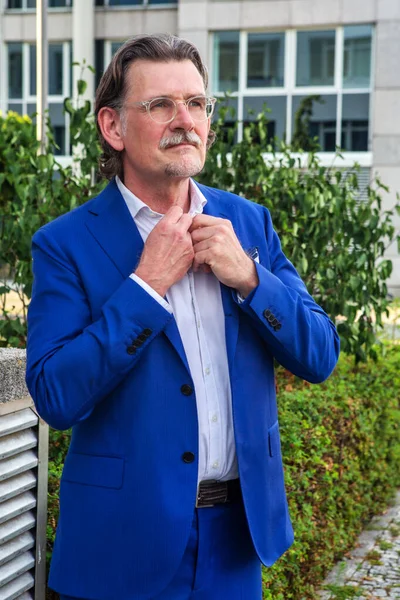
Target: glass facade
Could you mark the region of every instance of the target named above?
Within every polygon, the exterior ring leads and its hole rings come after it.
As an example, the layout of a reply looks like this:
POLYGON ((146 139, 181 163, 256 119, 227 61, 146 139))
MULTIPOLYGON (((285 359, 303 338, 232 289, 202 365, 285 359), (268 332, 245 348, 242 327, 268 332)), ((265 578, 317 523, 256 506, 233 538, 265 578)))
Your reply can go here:
POLYGON ((326 86, 333 85, 334 81, 335 55, 335 30, 328 31, 304 31, 297 33, 297 55, 296 78, 297 86, 326 86))
POLYGON ((23 91, 23 43, 8 43, 8 99, 22 99, 23 91))
POLYGON ((221 96, 228 91, 237 102, 238 134, 240 138, 243 125, 254 119, 264 106, 267 110, 268 126, 267 140, 274 138, 290 143, 299 127, 298 118, 302 117, 308 128, 310 136, 318 138, 321 151, 330 152, 339 147, 348 152, 367 152, 369 148, 372 43, 373 25, 352 25, 328 30, 265 32, 214 32, 213 37, 214 55, 212 65, 213 80, 212 93, 221 96))
MULTIPOLYGON (((32 116, 36 111, 36 45, 29 43, 8 43, 6 55, 7 69, 7 88, 6 109, 32 116)), ((68 42, 54 43, 50 42, 48 60, 49 64, 48 77, 48 96, 49 114, 52 124, 56 141, 60 148, 56 153, 63 154, 68 153, 67 142, 66 124, 63 106, 64 98, 70 94, 71 70, 70 66, 72 62, 71 51, 72 45, 68 42)))
MULTIPOLYGON (((36 0, 8 0, 7 5, 6 5, 8 9, 23 9, 21 10, 30 9, 36 9, 36 0)), ((48 0, 48 7, 50 8, 67 7, 71 7, 73 3, 73 0, 48 0)))
POLYGON ((227 32, 216 33, 214 39, 214 69, 215 73, 214 82, 214 88, 216 92, 234 92, 238 90, 239 78, 239 32, 227 32))
POLYGON ((343 88, 367 88, 370 86, 371 70, 371 54, 372 26, 367 25, 365 26, 351 26, 345 27, 344 34, 343 88))
POLYGON ((284 83, 284 55, 285 37, 282 32, 277 34, 248 34, 248 54, 247 77, 247 87, 282 87, 284 83))

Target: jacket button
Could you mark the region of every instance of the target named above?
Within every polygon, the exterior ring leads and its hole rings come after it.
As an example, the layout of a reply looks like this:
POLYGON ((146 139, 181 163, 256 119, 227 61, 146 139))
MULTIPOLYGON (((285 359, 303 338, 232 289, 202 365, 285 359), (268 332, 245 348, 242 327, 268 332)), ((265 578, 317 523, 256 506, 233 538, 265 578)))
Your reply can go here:
POLYGON ((145 328, 142 333, 143 333, 144 336, 148 337, 152 334, 152 330, 148 328, 145 328))
POLYGON ((137 335, 137 340, 138 340, 143 343, 145 340, 146 342, 147 336, 143 334, 145 333, 141 333, 138 337, 137 335))
POLYGON ((278 322, 279 321, 275 318, 271 320, 271 324, 274 329, 277 326, 278 322))
POLYGON ((271 311, 267 309, 265 310, 264 310, 263 314, 266 319, 268 320, 271 315, 271 311))
POLYGON ((183 384, 180 389, 181 389, 181 393, 186 396, 190 396, 193 392, 193 388, 188 384, 183 384))
POLYGON ((183 462, 187 463, 188 464, 194 462, 195 458, 195 457, 194 453, 190 452, 185 452, 184 454, 183 452, 182 458, 183 462))
POLYGON ((142 344, 142 342, 140 340, 136 339, 132 342, 132 347, 137 348, 139 348, 142 344))
POLYGON ((135 348, 133 345, 127 347, 127 352, 130 356, 131 355, 135 354, 136 350, 136 346, 135 348))
POLYGON ((275 331, 279 331, 281 328, 282 326, 279 322, 274 328, 275 331))

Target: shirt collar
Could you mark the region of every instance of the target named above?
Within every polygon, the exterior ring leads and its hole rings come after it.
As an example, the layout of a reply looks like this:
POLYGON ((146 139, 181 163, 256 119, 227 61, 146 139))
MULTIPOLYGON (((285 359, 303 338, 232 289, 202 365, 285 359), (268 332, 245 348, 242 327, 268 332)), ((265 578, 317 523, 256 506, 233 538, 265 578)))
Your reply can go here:
MULTIPOLYGON (((145 211, 154 216, 162 217, 164 215, 151 210, 150 207, 143 202, 131 191, 123 183, 117 175, 116 178, 116 182, 119 190, 125 201, 134 220, 141 210, 145 211)), ((189 189, 191 202, 189 212, 190 215, 195 216, 202 213, 207 200, 202 193, 192 178, 189 181, 189 189)))

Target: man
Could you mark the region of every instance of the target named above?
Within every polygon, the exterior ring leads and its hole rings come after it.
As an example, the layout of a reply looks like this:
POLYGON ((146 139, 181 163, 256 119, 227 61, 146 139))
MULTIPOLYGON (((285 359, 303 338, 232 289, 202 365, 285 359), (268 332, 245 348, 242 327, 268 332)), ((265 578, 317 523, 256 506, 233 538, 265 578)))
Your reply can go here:
POLYGON ((104 153, 100 169, 112 181, 98 197, 39 230, 33 238, 34 285, 29 315, 27 383, 40 414, 53 428, 74 428, 61 482, 59 521, 49 583, 64 599, 123 600, 256 600, 261 598, 260 561, 269 566, 291 545, 293 537, 284 490, 273 368, 274 358, 297 375, 315 383, 325 380, 336 364, 340 345, 334 325, 309 295, 294 268, 283 254, 266 209, 232 194, 198 185, 191 178, 201 171, 212 135, 210 128, 214 99, 207 97, 207 72, 194 45, 170 35, 134 37, 118 51, 103 77, 96 95, 96 116, 104 153))

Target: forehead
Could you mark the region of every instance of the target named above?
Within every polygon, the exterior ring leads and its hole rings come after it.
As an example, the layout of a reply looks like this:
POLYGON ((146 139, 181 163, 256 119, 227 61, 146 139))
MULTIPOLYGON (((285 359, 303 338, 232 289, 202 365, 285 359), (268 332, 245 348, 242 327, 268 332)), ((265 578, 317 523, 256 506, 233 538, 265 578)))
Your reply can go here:
POLYGON ((178 61, 159 62, 144 60, 136 60, 129 68, 127 75, 127 80, 128 86, 127 93, 130 99, 142 99, 166 95, 176 97, 200 94, 205 93, 204 84, 201 76, 196 67, 190 60, 178 61))

